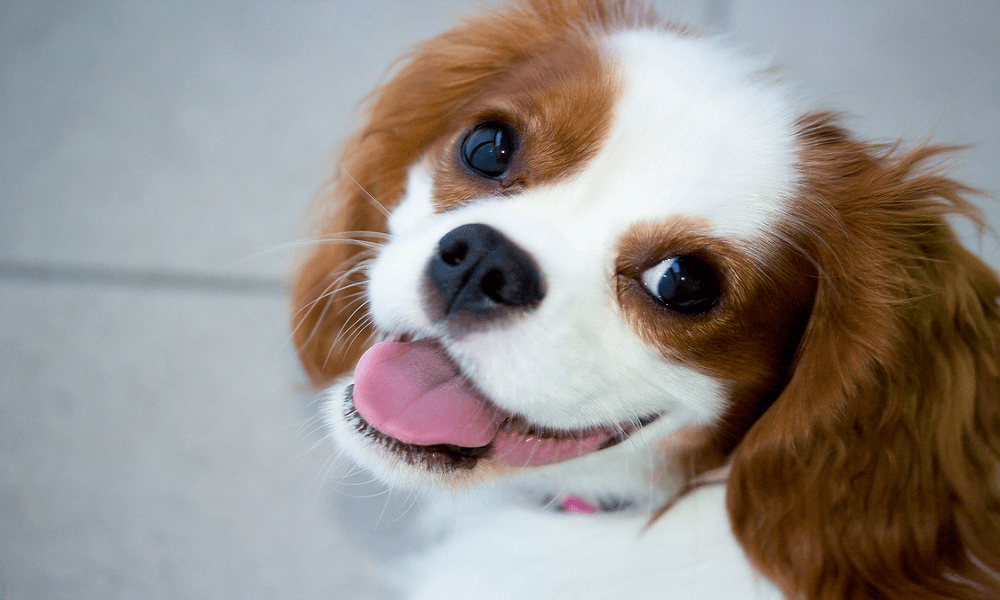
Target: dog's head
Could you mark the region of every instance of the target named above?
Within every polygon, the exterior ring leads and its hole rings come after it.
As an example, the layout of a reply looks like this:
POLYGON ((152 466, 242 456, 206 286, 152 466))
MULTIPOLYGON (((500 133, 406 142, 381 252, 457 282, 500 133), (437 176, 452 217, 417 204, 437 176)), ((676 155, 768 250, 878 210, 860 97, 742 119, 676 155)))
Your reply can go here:
POLYGON ((303 364, 315 383, 330 389, 329 420, 341 445, 386 478, 458 487, 507 476, 544 477, 593 495, 653 493, 663 500, 705 469, 731 464, 730 511, 738 534, 758 566, 789 592, 852 592, 858 574, 831 563, 831 547, 867 550, 865 527, 890 529, 898 544, 931 545, 925 556, 916 550, 905 568, 954 573, 982 587, 982 572, 970 567, 1000 532, 995 470, 1000 450, 996 342, 1000 337, 997 277, 957 243, 943 216, 952 211, 976 217, 959 184, 920 167, 941 150, 928 146, 906 153, 857 142, 830 115, 806 111, 766 63, 745 57, 713 39, 659 24, 650 12, 628 1, 536 0, 472 20, 416 48, 411 57, 372 97, 366 125, 347 143, 320 218, 320 236, 296 273, 293 297, 295 339, 303 364), (906 523, 871 508, 880 501, 937 517, 934 525, 906 523), (837 529, 830 512, 869 524, 837 529))

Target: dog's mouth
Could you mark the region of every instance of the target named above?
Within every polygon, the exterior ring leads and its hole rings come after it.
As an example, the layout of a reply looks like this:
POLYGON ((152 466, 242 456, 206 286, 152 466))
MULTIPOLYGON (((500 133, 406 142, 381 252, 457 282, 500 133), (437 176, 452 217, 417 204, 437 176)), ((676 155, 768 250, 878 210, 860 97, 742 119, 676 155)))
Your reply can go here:
POLYGON ((614 446, 656 419, 658 415, 643 417, 628 423, 577 429, 556 429, 534 425, 522 417, 504 410, 488 399, 464 376, 439 343, 429 339, 410 341, 403 336, 377 344, 367 351, 357 365, 348 416, 356 419, 359 432, 377 439, 386 448, 413 462, 448 468, 473 468, 481 458, 516 467, 542 466, 575 458, 614 446))

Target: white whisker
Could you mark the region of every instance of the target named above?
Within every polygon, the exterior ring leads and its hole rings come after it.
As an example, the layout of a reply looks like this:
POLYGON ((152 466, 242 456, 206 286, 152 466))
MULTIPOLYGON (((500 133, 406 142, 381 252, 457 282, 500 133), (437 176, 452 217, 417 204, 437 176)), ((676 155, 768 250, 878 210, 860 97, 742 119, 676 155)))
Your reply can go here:
POLYGON ((366 197, 369 201, 371 205, 381 212, 387 219, 391 215, 387 208, 380 202, 359 183, 345 168, 341 167, 341 171, 345 174, 366 197))

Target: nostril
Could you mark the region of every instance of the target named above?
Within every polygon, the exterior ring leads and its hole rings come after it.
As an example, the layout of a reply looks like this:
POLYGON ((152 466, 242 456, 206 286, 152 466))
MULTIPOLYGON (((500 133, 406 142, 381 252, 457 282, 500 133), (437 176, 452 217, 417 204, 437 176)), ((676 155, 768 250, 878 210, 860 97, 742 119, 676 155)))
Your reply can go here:
POLYGON ((451 266, 456 266, 462 263, 469 251, 469 246, 464 240, 452 239, 446 244, 442 244, 439 250, 439 255, 444 263, 451 266))
POLYGON ((503 272, 497 269, 493 269, 486 273, 483 277, 481 285, 484 294, 489 298, 501 304, 508 304, 510 303, 505 296, 503 287, 505 282, 503 272))

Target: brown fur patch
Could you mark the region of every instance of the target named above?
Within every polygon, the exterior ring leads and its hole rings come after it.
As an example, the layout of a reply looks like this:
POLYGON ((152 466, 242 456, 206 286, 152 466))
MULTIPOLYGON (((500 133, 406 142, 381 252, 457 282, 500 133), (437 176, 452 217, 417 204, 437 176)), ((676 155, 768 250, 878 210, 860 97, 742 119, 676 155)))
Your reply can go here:
POLYGON ((579 170, 596 153, 609 131, 619 85, 612 66, 606 63, 592 38, 582 37, 558 41, 521 62, 502 75, 479 97, 474 99, 457 118, 453 133, 444 137, 432 152, 435 206, 439 210, 451 209, 475 198, 506 194, 523 188, 564 178, 579 170), (472 172, 461 163, 458 148, 473 126, 487 120, 502 121, 512 126, 519 137, 519 148, 507 173, 500 179, 484 178, 472 172))
POLYGON ((827 114, 803 117, 799 127, 802 167, 807 180, 793 214, 777 228, 779 235, 811 261, 817 271, 815 300, 788 385, 736 449, 728 491, 728 506, 736 535, 754 564, 790 597, 831 600, 870 598, 1000 598, 1000 490, 995 476, 1000 462, 1000 311, 997 306, 1000 284, 995 273, 960 245, 944 217, 954 213, 978 220, 977 210, 961 196, 970 190, 923 165, 948 149, 929 145, 906 152, 856 142, 827 114))
POLYGON ((782 388, 815 291, 813 267, 777 239, 755 240, 753 248, 710 236, 708 225, 689 219, 674 219, 662 222, 636 224, 619 239, 616 272, 618 301, 627 320, 642 340, 659 349, 666 359, 678 360, 728 384, 729 403, 722 419, 703 434, 704 444, 688 444, 676 465, 685 479, 721 465, 751 424, 768 406, 782 388), (668 257, 693 254, 713 266, 723 287, 720 302, 706 313, 691 315, 676 313, 657 302, 642 284, 642 273, 668 257))

